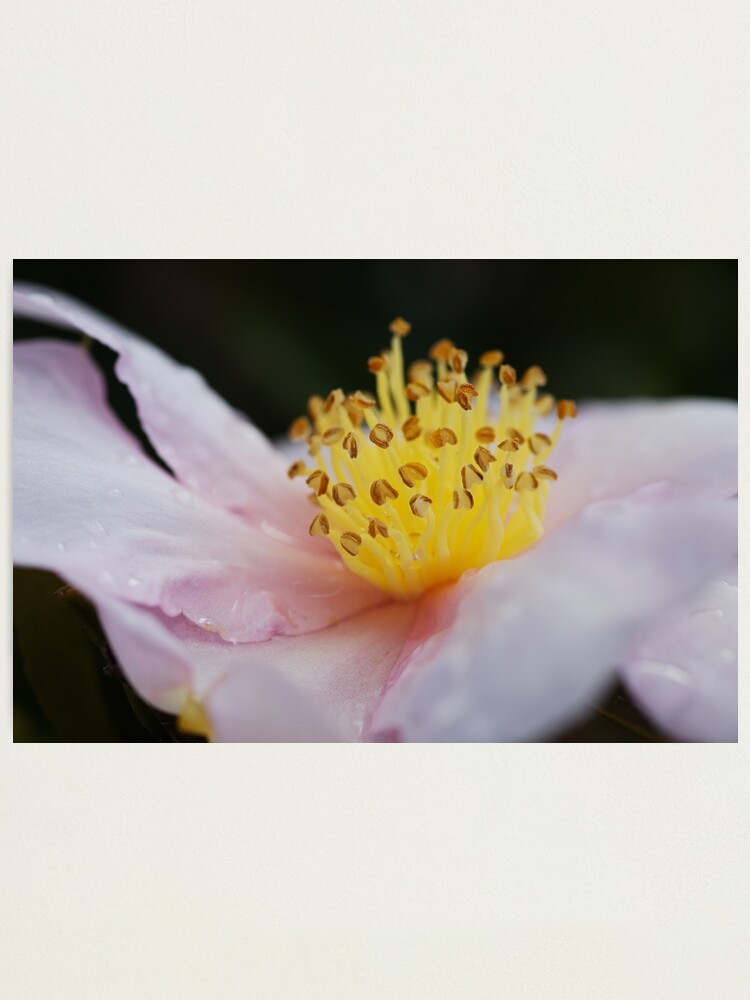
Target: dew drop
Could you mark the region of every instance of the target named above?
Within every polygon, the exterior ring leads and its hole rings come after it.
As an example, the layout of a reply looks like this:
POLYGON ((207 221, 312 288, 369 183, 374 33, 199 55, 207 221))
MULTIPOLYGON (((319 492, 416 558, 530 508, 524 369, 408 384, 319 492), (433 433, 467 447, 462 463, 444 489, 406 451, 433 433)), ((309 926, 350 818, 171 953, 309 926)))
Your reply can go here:
POLYGON ((93 534, 98 535, 102 535, 106 533, 106 530, 102 524, 97 520, 93 520, 85 523, 86 529, 93 534))
POLYGON ((113 499, 118 499, 122 497, 122 490, 116 487, 107 490, 107 496, 113 499))
POLYGON ((137 588, 143 583, 142 579, 136 576, 132 575, 132 576, 128 577, 127 583, 129 587, 133 588, 137 588))
POLYGON ((184 506, 189 507, 194 505, 194 497, 190 491, 182 487, 174 487, 171 492, 173 497, 181 504, 184 506))

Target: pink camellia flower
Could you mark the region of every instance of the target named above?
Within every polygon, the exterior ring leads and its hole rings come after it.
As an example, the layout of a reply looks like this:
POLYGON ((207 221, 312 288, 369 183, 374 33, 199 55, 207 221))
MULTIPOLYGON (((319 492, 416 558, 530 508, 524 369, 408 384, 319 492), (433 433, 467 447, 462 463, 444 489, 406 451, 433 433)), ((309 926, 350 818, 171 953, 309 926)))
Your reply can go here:
POLYGON ((519 379, 498 350, 481 355, 478 374, 470 382, 465 353, 446 340, 435 345, 428 360, 404 367, 402 345, 409 324, 394 320, 391 350, 369 360, 377 391, 314 397, 292 428, 292 453, 273 447, 258 430, 222 402, 195 372, 178 365, 154 347, 59 292, 18 286, 14 296, 16 314, 83 332, 117 352, 116 374, 132 393, 143 430, 170 473, 153 462, 108 408, 103 378, 85 349, 50 339, 18 343, 14 355, 14 544, 17 563, 55 570, 90 598, 127 679, 146 702, 178 716, 182 727, 223 741, 282 740, 493 741, 539 739, 576 716, 618 670, 632 693, 657 722, 680 739, 736 740, 737 407, 727 402, 700 400, 595 404, 576 408, 545 393, 543 370, 533 366, 519 379))

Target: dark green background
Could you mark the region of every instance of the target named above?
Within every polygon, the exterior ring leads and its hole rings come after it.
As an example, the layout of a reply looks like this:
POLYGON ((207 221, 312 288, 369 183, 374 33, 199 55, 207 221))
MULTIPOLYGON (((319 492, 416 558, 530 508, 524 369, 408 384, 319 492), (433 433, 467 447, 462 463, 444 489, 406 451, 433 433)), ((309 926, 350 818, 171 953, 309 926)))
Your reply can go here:
MULTIPOLYGON (((78 296, 203 373, 218 392, 271 435, 282 432, 303 408, 308 395, 340 385, 347 389, 371 387, 364 361, 388 343, 387 322, 400 313, 414 324, 407 346, 410 359, 425 355, 431 342, 447 335, 475 356, 484 349, 499 347, 519 370, 536 362, 548 372, 552 392, 573 398, 695 395, 737 397, 737 261, 503 261, 481 260, 391 261, 18 261, 14 263, 14 279, 41 282, 78 296)), ((81 690, 61 681, 68 698, 38 690, 45 677, 43 663, 30 666, 19 655, 14 683, 18 709, 16 739, 154 739, 160 735, 142 728, 116 689, 118 681, 102 676, 95 662, 84 668, 80 651, 53 676, 56 683, 76 669, 87 679, 81 690), (104 730, 96 715, 104 710, 109 720, 104 730), (76 705, 86 707, 76 722, 76 705), (66 704, 56 719, 55 704, 66 704)), ((127 394, 113 384, 112 402, 131 426, 134 413, 127 394)), ((602 729, 581 729, 578 738, 623 739, 627 731, 602 729)), ((16 323, 17 338, 50 332, 29 322, 16 323)), ((94 350, 106 370, 112 359, 106 350, 94 350)), ((619 694, 618 713, 629 712, 619 694)))

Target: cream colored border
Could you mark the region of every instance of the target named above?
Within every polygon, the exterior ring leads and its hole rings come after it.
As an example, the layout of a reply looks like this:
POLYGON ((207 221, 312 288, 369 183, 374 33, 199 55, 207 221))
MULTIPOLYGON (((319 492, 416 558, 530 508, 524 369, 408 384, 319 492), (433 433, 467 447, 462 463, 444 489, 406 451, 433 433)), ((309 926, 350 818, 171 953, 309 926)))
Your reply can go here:
MULTIPOLYGON (((375 3, 227 0, 80 0, 67 4, 6 0, 2 13, 0 204, 0 309, 7 338, 11 257, 237 256, 266 257, 740 256, 747 243, 744 4, 633 0, 626 4, 427 0, 375 3)), ((10 707, 3 699, 0 756, 0 994, 14 1000, 187 1000, 192 997, 342 1000, 502 997, 511 1000, 745 999, 750 993, 747 941, 747 713, 742 712, 740 746, 138 746, 10 745, 10 707)), ((9 589, 2 574, 4 661, 9 662, 9 589)), ((8 341, 3 339, 2 412, 9 419, 8 341)), ((747 335, 747 272, 742 270, 742 330, 747 335)), ((741 388, 746 399, 749 366, 743 339, 741 388)), ((9 433, 1 435, 6 484, 9 433)), ((749 620, 742 614, 743 661, 749 620)), ((6 513, 2 555, 9 560, 6 513)))

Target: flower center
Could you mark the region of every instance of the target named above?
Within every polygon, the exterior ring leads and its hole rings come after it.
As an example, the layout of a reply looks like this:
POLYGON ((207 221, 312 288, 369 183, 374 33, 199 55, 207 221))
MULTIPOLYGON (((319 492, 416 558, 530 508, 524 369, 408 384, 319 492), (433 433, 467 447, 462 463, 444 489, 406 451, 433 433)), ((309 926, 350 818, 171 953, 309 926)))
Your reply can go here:
POLYGON ((408 599, 494 561, 512 557, 535 542, 543 533, 542 523, 550 486, 558 476, 546 462, 556 443, 564 420, 577 414, 575 403, 538 392, 547 383, 543 369, 533 365, 519 380, 498 349, 482 354, 478 372, 471 383, 466 376, 467 353, 445 339, 431 347, 429 360, 414 361, 405 373, 401 341, 412 327, 400 317, 391 322, 391 350, 369 359, 368 366, 376 380, 377 398, 360 391, 348 395, 336 388, 325 399, 314 395, 308 402, 309 417, 299 417, 289 430, 291 440, 307 440, 310 462, 296 461, 289 470, 289 477, 305 476, 317 512, 310 526, 310 534, 327 536, 353 571, 394 596, 408 599), (538 419, 549 416, 556 408, 557 422, 546 434, 534 428, 538 419))

